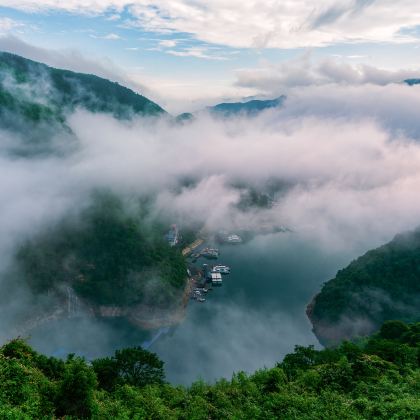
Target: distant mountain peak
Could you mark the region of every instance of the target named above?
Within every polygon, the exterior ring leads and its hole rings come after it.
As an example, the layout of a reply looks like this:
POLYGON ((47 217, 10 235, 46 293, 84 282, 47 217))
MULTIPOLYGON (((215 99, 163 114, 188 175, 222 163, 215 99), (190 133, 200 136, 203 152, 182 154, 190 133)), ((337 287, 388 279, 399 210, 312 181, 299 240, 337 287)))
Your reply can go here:
POLYGON ((404 83, 410 86, 411 86, 415 85, 420 84, 420 78, 411 78, 413 79, 408 79, 404 80, 404 83))
POLYGON ((243 114, 243 115, 250 116, 256 115, 263 111, 267 109, 274 108, 282 106, 286 99, 285 95, 272 99, 265 100, 259 99, 252 99, 247 101, 241 102, 226 102, 207 108, 209 112, 216 115, 220 115, 226 117, 243 114))

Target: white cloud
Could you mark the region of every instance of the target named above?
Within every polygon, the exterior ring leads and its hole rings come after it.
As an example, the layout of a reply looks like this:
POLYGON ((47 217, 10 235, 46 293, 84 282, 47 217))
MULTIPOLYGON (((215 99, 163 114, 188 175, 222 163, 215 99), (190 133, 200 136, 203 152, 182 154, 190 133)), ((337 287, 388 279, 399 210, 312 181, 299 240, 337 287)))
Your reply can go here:
POLYGON ((117 34, 113 33, 110 33, 106 35, 102 38, 109 40, 120 40, 121 38, 122 37, 117 34))
POLYGON ((109 15, 106 19, 106 20, 111 21, 117 21, 121 19, 121 16, 118 14, 113 14, 109 15))
MULTIPOLYGON (((4 260, 21 238, 45 226, 51 226, 64 215, 87 204, 89 192, 95 187, 109 187, 122 195, 135 196, 154 192, 158 195, 154 207, 157 212, 168 212, 173 220, 201 220, 214 230, 225 224, 256 225, 263 220, 288 226, 303 243, 310 243, 315 250, 320 246, 332 253, 338 249, 362 252, 388 240, 396 233, 417 226, 420 222, 420 153, 419 88, 400 85, 335 85, 295 89, 282 109, 269 110, 254 119, 216 120, 203 113, 189 124, 177 125, 167 121, 118 121, 109 116, 78 111, 67 121, 78 139, 79 148, 72 154, 15 159, 5 152, 5 143, 15 144, 17 139, 4 132, 0 133, 4 141, 0 150, 0 269, 4 267, 4 260), (272 209, 239 212, 236 207, 240 194, 233 184, 250 184, 262 189, 267 181, 275 179, 286 185, 272 209), (179 179, 193 180, 187 185, 179 186, 179 179)), ((212 302, 210 308, 214 320, 209 326, 220 326, 231 340, 223 340, 203 369, 205 375, 220 374, 229 369, 255 369, 259 363, 272 363, 273 358, 281 356, 291 342, 306 342, 308 328, 297 329, 296 318, 282 315, 278 308, 261 317, 251 309, 246 313, 230 304, 218 311, 212 302), (283 337, 270 347, 274 330, 263 327, 272 325, 277 315, 281 328, 274 331, 276 337, 283 337), (221 323, 222 318, 233 327, 233 333, 221 323), (256 343, 262 343, 267 347, 262 354, 256 343), (239 329, 246 324, 248 335, 239 329), (259 352, 261 356, 257 361, 253 355, 259 352)), ((196 334, 184 336, 182 343, 191 342, 191 336, 213 349, 217 340, 198 327, 196 334)), ((310 265, 300 247, 294 265, 310 265)), ((10 324, 2 313, 0 331, 10 332, 10 324)), ((265 249, 255 256, 248 247, 246 255, 252 255, 255 261, 264 261, 265 249)), ((306 291, 313 277, 308 269, 301 289, 306 291)), ((176 363, 179 351, 172 351, 176 363)), ((291 249, 287 239, 283 249, 291 249)))
MULTIPOLYGON (((315 85, 341 84, 348 85, 370 84, 385 85, 391 83, 399 83, 406 79, 411 78, 419 77, 420 73, 420 68, 416 69, 410 69, 390 70, 378 68, 367 64, 351 64, 337 57, 323 60, 316 62, 312 59, 311 54, 307 53, 295 59, 276 64, 265 63, 264 67, 249 69, 238 69, 236 72, 237 79, 236 84, 241 87, 254 88, 257 92, 274 94, 283 93, 290 88, 315 85)), ((350 59, 360 58, 362 56, 349 56, 350 59)))
POLYGON ((17 28, 21 28, 25 26, 23 23, 6 17, 0 17, 0 34, 5 34, 17 28))
POLYGON ((157 192, 156 209, 182 220, 202 220, 210 228, 216 229, 225 224, 240 225, 257 225, 262 218, 291 228, 305 238, 328 247, 351 248, 360 243, 375 245, 406 229, 413 228, 420 223, 420 198, 417 191, 420 180, 420 145, 413 139, 420 138, 420 124, 416 113, 420 106, 419 88, 400 85, 389 86, 323 87, 304 89, 289 97, 283 109, 269 111, 252 120, 242 119, 221 121, 202 115, 190 124, 175 126, 164 121, 154 124, 140 120, 129 123, 118 122, 107 116, 77 113, 68 122, 80 142, 80 152, 66 158, 39 159, 33 164, 10 161, 4 155, 1 166, 4 179, 14 179, 13 185, 6 182, 0 190, 7 222, 0 225, 0 238, 10 238, 10 230, 22 231, 52 213, 43 212, 43 199, 49 210, 62 207, 62 197, 78 204, 77 194, 86 195, 91 188, 108 186, 117 191, 139 194, 157 192), (260 188, 272 178, 291 186, 282 193, 273 209, 239 214, 234 206, 239 200, 238 190, 232 187, 232 183, 251 184, 260 188), (192 186, 176 189, 178 179, 197 180, 192 186), (18 208, 27 218, 12 223, 18 208), (40 210, 20 203, 35 201, 40 210), (212 205, 208 205, 208 196, 218 197, 212 205), (25 208, 31 208, 31 218, 26 215, 25 208))
POLYGON ((65 2, 58 0, 0 0, 0 5, 24 10, 35 11, 65 10, 73 13, 102 14, 110 11, 116 14, 126 8, 131 14, 130 24, 140 26, 147 30, 159 32, 175 31, 193 34, 197 38, 203 41, 237 47, 253 47, 260 48, 269 47, 290 48, 329 45, 335 43, 374 42, 408 42, 414 40, 408 30, 403 34, 400 30, 412 28, 420 23, 420 3, 409 0, 384 0, 380 1, 364 0, 321 0, 315 3, 309 0, 291 1, 287 2, 269 1, 264 2, 236 0, 225 1, 217 0, 210 2, 203 0, 192 2, 185 0, 105 0, 70 0, 65 2))
POLYGON ((199 47, 189 47, 181 50, 166 50, 165 52, 168 54, 180 57, 192 57, 204 59, 211 60, 223 61, 228 59, 225 55, 208 54, 209 50, 205 48, 199 47))
POLYGON ((110 33, 102 36, 95 35, 93 34, 90 34, 90 37, 97 39, 114 40, 120 40, 123 38, 119 35, 114 33, 110 33))
POLYGON ((176 46, 177 45, 177 41, 175 40, 163 40, 159 42, 159 46, 166 48, 172 48, 176 46))

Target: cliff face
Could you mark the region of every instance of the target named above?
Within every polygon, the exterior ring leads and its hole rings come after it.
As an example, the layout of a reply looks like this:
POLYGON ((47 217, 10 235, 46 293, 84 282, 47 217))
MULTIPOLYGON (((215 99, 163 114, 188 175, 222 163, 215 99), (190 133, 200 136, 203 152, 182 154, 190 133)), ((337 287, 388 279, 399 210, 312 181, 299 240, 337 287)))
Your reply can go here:
POLYGON ((337 345, 344 340, 351 340, 360 337, 369 335, 376 331, 377 327, 371 320, 354 317, 343 316, 338 322, 331 322, 314 316, 314 309, 317 303, 316 302, 318 295, 316 295, 308 305, 306 309, 306 313, 312 324, 312 330, 320 343, 325 347, 337 345))
POLYGON ((73 290, 67 287, 64 293, 49 302, 49 305, 43 305, 37 308, 33 308, 33 312, 24 317, 13 330, 12 335, 17 336, 29 336, 32 330, 45 324, 58 321, 64 319, 90 317, 107 319, 112 318, 123 318, 127 320, 135 327, 144 330, 154 330, 163 327, 168 327, 177 325, 185 319, 191 288, 191 282, 187 281, 184 290, 180 292, 179 297, 168 307, 161 306, 140 304, 135 306, 97 305, 79 297, 73 290))

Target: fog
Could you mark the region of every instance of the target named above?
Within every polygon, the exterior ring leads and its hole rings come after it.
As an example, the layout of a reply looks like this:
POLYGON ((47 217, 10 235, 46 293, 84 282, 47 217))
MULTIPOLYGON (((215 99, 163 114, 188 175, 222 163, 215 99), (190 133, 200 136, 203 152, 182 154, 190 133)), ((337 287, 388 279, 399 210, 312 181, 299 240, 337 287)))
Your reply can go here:
MULTIPOLYGON (((199 222, 211 231, 263 225, 285 226, 293 232, 257 236, 247 245, 222 249, 223 262, 232 266, 233 274, 203 305, 191 304, 185 322, 150 346, 167 364, 168 377, 175 382, 187 383, 199 376, 208 379, 230 375, 235 370, 251 370, 278 362, 296 344, 317 344, 304 313, 306 305, 324 282, 332 278, 337 270, 365 251, 389 240, 399 232, 417 227, 420 220, 420 197, 417 190, 420 183, 420 128, 416 112, 420 105, 419 88, 396 84, 349 86, 331 85, 297 88, 291 91, 283 108, 268 110, 255 117, 238 117, 225 120, 201 113, 192 121, 180 125, 169 118, 156 119, 136 118, 130 121, 119 121, 107 115, 89 113, 80 109, 68 116, 67 123, 76 138, 76 145, 64 153, 21 156, 9 152, 18 138, 8 130, 0 130, 0 267, 2 274, 9 271, 15 249, 25 240, 88 206, 92 189, 109 188, 129 204, 133 197, 152 196, 153 215, 187 226, 199 222), (244 209, 240 205, 246 190, 268 191, 270 185, 279 185, 274 194, 274 204, 268 208, 253 206, 244 209)), ((147 335, 91 319, 73 323, 69 322, 28 333, 36 347, 52 354, 61 349, 81 352, 89 357, 110 352, 126 344, 139 344, 147 335)), ((1 307, 0 337, 2 342, 15 335, 18 328, 12 322, 34 299, 27 290, 13 291, 9 304, 1 307)), ((58 145, 68 140, 68 135, 58 132, 52 142, 58 145)), ((0 280, 3 296, 10 285, 6 274, 0 280)))

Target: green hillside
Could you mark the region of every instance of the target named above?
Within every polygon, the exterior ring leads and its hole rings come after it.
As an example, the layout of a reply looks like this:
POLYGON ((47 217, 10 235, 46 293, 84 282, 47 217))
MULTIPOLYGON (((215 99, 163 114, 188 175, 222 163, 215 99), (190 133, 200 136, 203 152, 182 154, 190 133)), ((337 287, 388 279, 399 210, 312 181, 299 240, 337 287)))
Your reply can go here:
POLYGON ((187 387, 165 384, 163 364, 155 355, 138 347, 117 351, 114 356, 87 362, 82 358, 71 355, 65 360, 47 357, 37 353, 21 340, 10 341, 0 349, 0 417, 8 419, 77 418, 111 419, 251 419, 416 419, 420 417, 420 323, 408 325, 398 321, 384 323, 379 333, 359 344, 344 342, 338 348, 317 351, 312 347, 296 347, 294 353, 288 355, 273 368, 260 370, 250 375, 241 372, 234 374, 231 380, 222 379, 213 384, 198 381, 187 387))
POLYGON ((89 74, 76 73, 71 71, 52 68, 16 55, 0 52, 0 115, 10 112, 16 113, 33 122, 53 120, 63 121, 67 112, 72 111, 77 107, 81 107, 93 112, 102 112, 109 113, 118 118, 128 118, 134 114, 145 115, 158 115, 164 113, 163 109, 148 99, 117 83, 89 74))
POLYGON ((369 333, 380 325, 386 320, 393 319, 399 319, 409 322, 416 322, 420 320, 420 229, 412 232, 398 235, 389 243, 367 253, 353 262, 346 268, 338 272, 335 278, 325 283, 321 291, 315 298, 308 310, 315 332, 324 345, 345 338, 351 338, 358 335, 369 333))
POLYGON ((132 214, 126 212, 121 200, 111 194, 102 192, 94 195, 92 205, 76 217, 70 217, 36 236, 21 246, 16 256, 16 265, 24 281, 37 296, 52 292, 61 295, 66 286, 71 286, 80 297, 93 304, 104 305, 133 306, 141 303, 167 307, 173 303, 178 303, 181 299, 186 280, 186 264, 179 249, 171 248, 164 239, 164 233, 167 228, 152 220, 146 209, 142 207, 132 214))

